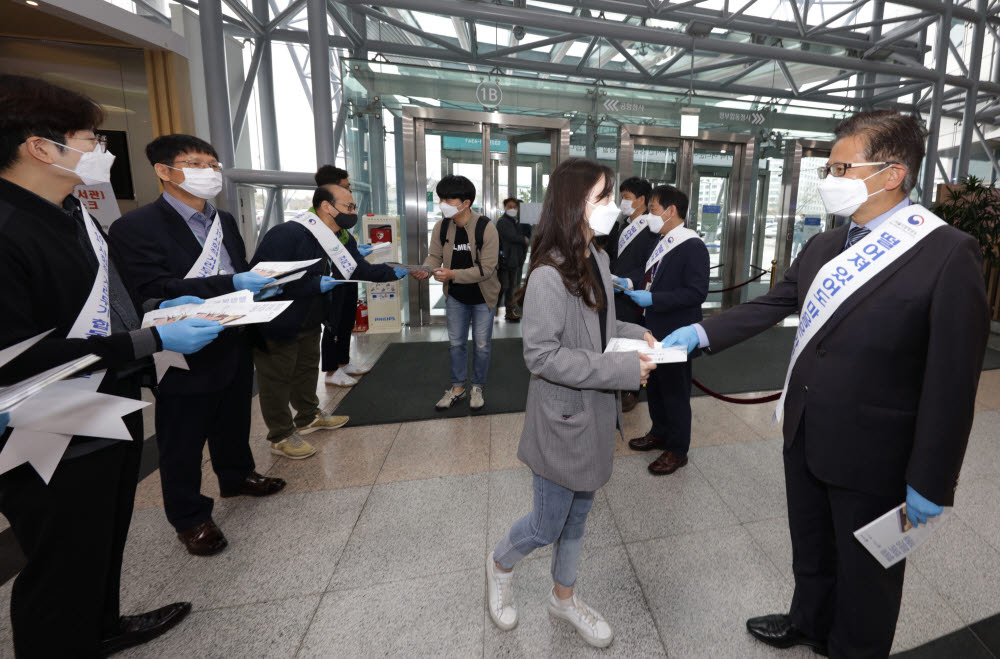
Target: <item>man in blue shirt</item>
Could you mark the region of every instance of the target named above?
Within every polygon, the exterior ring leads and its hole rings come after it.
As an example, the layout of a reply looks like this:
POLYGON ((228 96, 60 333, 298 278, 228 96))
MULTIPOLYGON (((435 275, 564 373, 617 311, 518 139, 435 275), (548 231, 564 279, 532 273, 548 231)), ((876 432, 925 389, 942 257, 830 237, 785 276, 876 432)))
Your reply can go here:
MULTIPOLYGON (((223 498, 237 495, 266 496, 282 490, 286 481, 257 474, 249 443, 253 366, 248 338, 239 328, 226 329, 212 345, 186 360, 190 370, 169 367, 159 384, 156 408, 156 430, 165 513, 189 552, 201 556, 214 555, 227 547, 227 540, 212 519, 213 500, 201 494, 202 455, 206 441, 223 498)), ((244 244, 234 217, 209 203, 222 189, 221 165, 213 147, 195 136, 163 135, 146 146, 146 155, 163 185, 163 194, 154 202, 123 215, 110 229, 110 242, 121 253, 123 277, 141 296, 172 297, 189 294, 205 299, 245 289, 257 294, 270 280, 249 271, 244 244)))

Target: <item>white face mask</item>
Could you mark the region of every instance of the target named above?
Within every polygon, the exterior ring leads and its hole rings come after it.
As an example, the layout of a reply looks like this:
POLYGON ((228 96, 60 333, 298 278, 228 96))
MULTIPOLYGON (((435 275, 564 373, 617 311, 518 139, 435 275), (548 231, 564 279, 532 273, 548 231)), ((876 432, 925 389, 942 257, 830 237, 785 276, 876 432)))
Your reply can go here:
POLYGON ((48 139, 45 140, 82 154, 75 167, 71 169, 52 163, 54 167, 73 173, 80 178, 84 185, 93 185, 111 182, 111 168, 115 159, 114 155, 106 151, 104 147, 98 144, 93 152, 82 151, 48 139))
POLYGON ((647 225, 652 233, 659 233, 665 225, 665 220, 659 215, 655 215, 651 213, 641 216, 647 219, 647 225))
POLYGON ((510 208, 512 209, 507 209, 505 212, 506 215, 512 218, 516 218, 518 216, 518 212, 516 208, 510 208))
POLYGON ((622 214, 630 217, 635 211, 634 205, 632 200, 623 200, 620 205, 619 208, 622 214))
POLYGON ((588 221, 590 226, 597 235, 608 235, 616 222, 618 218, 618 208, 610 204, 600 205, 587 201, 588 205, 595 206, 588 221))
POLYGON ((451 218, 456 215, 459 211, 457 207, 447 204, 443 202, 439 202, 439 209, 442 215, 446 218, 451 218))
MULTIPOLYGON (((210 168, 205 169, 187 168, 180 168, 184 175, 185 180, 177 186, 198 198, 206 200, 216 197, 221 192, 223 185, 222 173, 210 168)), ((167 166, 173 169, 179 169, 173 167, 167 166)))
POLYGON ((888 166, 864 179, 856 179, 828 176, 819 183, 818 190, 826 210, 830 214, 846 217, 851 216, 872 196, 885 190, 885 188, 869 195, 864 181, 892 167, 888 166))

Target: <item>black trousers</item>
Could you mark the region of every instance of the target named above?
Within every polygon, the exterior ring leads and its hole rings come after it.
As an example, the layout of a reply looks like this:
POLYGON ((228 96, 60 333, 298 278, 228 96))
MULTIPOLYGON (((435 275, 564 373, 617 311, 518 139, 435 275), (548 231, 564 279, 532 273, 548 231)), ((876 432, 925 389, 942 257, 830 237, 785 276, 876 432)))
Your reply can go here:
POLYGON ((157 398, 155 417, 160 472, 165 511, 169 522, 179 531, 187 530, 211 519, 214 501, 201 494, 202 461, 203 449, 207 439, 212 466, 222 489, 236 489, 256 467, 249 445, 250 420, 253 383, 253 363, 249 354, 240 361, 238 370, 229 386, 222 391, 190 395, 160 394, 157 398))
POLYGON ((356 318, 356 309, 358 300, 357 285, 345 286, 345 294, 342 307, 339 314, 335 314, 337 322, 334 328, 324 324, 321 344, 322 356, 322 370, 328 372, 334 372, 339 369, 340 364, 350 364, 350 345, 356 318))
POLYGON ((142 415, 131 415, 125 419, 135 441, 123 441, 83 456, 60 463, 47 486, 30 465, 22 465, 0 477, 0 511, 9 521, 28 563, 14 581, 11 598, 11 617, 15 655, 19 658, 95 657, 100 640, 117 632, 120 615, 119 602, 122 559, 132 514, 142 449, 142 415))
POLYGON ((682 363, 660 364, 651 372, 647 385, 647 393, 649 412, 652 423, 651 434, 664 442, 667 449, 679 457, 686 456, 690 447, 691 435, 691 414, 690 399, 692 372, 691 360, 682 363))
POLYGON ((501 284, 501 298, 504 302, 506 313, 512 313, 515 309, 515 297, 518 289, 520 288, 522 279, 522 268, 520 265, 515 268, 504 268, 499 270, 499 277, 501 284))
POLYGON ((905 491, 894 497, 879 496, 838 488, 820 481, 809 470, 804 446, 808 440, 800 426, 794 442, 784 453, 785 477, 793 555, 795 587, 790 613, 793 623, 811 638, 827 640, 831 657, 870 658, 886 658, 891 649, 902 596, 905 560, 886 570, 855 538, 853 532, 904 501, 905 491))

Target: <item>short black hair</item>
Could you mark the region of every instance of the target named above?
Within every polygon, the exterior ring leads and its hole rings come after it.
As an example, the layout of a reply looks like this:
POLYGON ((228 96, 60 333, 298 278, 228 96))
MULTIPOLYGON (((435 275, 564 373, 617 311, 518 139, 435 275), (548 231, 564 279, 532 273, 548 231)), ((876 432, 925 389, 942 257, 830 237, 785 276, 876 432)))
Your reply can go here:
POLYGON ((630 177, 622 182, 619 188, 619 192, 631 192, 636 198, 643 197, 648 206, 650 199, 650 195, 654 188, 648 180, 638 177, 630 177))
POLYGON ((29 137, 36 136, 64 144, 67 135, 83 130, 94 130, 103 122, 104 114, 100 106, 87 96, 55 85, 38 78, 10 74, 0 76, 0 171, 10 168, 16 160, 19 148, 29 137))
POLYGON ((449 175, 442 178, 438 183, 436 187, 436 193, 439 199, 458 199, 461 201, 469 200, 471 204, 476 199, 476 189, 474 185, 468 178, 458 175, 449 175))
POLYGON ((349 179, 349 173, 345 170, 329 164, 320 167, 316 173, 314 178, 317 186, 322 186, 332 184, 336 185, 341 183, 345 179, 349 179))
POLYGON ((890 110, 878 110, 856 114, 843 120, 834 131, 837 139, 861 135, 865 136, 867 145, 864 152, 867 161, 894 161, 907 166, 907 173, 902 187, 905 194, 909 194, 915 186, 925 153, 925 134, 915 117, 890 110))
POLYGON ((156 138, 146 146, 145 153, 151 165, 160 164, 166 164, 171 165, 178 156, 185 153, 197 153, 209 155, 219 161, 219 156, 211 144, 195 136, 183 134, 168 134, 156 138))
POLYGON ((682 219, 686 219, 689 203, 688 196, 673 186, 669 185, 661 185, 652 189, 649 201, 655 201, 665 209, 670 206, 675 206, 678 214, 682 219))
POLYGON ((513 202, 518 208, 521 204, 520 200, 516 198, 511 197, 504 200, 502 204, 505 208, 507 204, 513 202))
POLYGON ((314 192, 312 199, 312 208, 317 211, 323 202, 334 204, 335 202, 333 192, 326 186, 329 184, 323 184, 318 186, 314 192))

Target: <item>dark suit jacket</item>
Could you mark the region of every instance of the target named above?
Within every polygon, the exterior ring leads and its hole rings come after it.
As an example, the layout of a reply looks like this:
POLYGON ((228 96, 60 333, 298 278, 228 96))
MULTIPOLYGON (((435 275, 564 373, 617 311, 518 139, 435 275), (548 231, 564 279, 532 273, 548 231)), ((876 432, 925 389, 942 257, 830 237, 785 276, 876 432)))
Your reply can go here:
POLYGON ((521 228, 520 222, 511 218, 504 213, 496 222, 496 227, 500 240, 500 248, 503 254, 502 269, 508 269, 520 270, 523 266, 527 252, 527 246, 524 233, 521 228))
MULTIPOLYGON (((273 300, 293 300, 293 304, 273 321, 259 328, 262 335, 274 341, 288 342, 295 339, 302 330, 312 329, 325 322, 332 327, 337 327, 340 313, 354 313, 354 308, 346 309, 345 300, 349 296, 348 289, 353 287, 355 296, 357 284, 341 284, 325 294, 321 293, 320 284, 322 276, 329 275, 337 279, 345 279, 338 270, 330 266, 328 255, 308 229, 296 222, 286 222, 272 228, 263 238, 253 258, 253 264, 263 261, 297 261, 320 258, 319 262, 309 267, 305 276, 284 286, 282 295, 276 296, 273 300)), ((373 265, 361 256, 354 237, 350 236, 345 246, 358 264, 351 278, 380 282, 397 281, 393 268, 383 264, 373 265)))
MULTIPOLYGON (((648 227, 642 229, 628 245, 621 254, 617 254, 617 246, 621 231, 615 230, 609 236, 609 241, 613 241, 613 245, 609 245, 609 249, 613 249, 616 256, 612 258, 610 270, 617 277, 623 277, 631 279, 634 287, 641 288, 645 272, 646 262, 658 243, 660 236, 651 232, 648 227)), ((641 315, 641 309, 625 293, 615 292, 615 307, 619 319, 635 323, 641 315)))
MULTIPOLYGON (((951 506, 974 415, 974 405, 989 328, 980 246, 972 237, 948 225, 934 231, 848 298, 804 348, 793 370, 785 403, 783 428, 786 448, 790 446, 803 419, 806 457, 810 470, 823 481, 839 487, 888 496, 904 496, 906 483, 937 505, 951 506)), ((849 225, 812 237, 785 276, 769 293, 703 322, 712 354, 757 334, 799 310, 818 269, 842 251, 849 225)))
MULTIPOLYGON (((202 278, 184 279, 203 249, 194 234, 178 213, 161 196, 154 202, 129 212, 113 223, 109 231, 110 241, 121 256, 122 275, 128 285, 143 297, 170 299, 184 295, 209 298, 234 292, 233 273, 202 278)), ((217 339, 197 353, 185 357, 191 371, 170 368, 160 383, 159 392, 169 394, 191 394, 221 391, 228 386, 237 370, 238 360, 251 358, 240 329, 226 329, 217 339)), ((219 218, 223 223, 223 243, 237 272, 249 270, 244 245, 235 220, 229 213, 219 210, 219 218)))
MULTIPOLYGON (((693 238, 685 241, 670 251, 660 262, 650 290, 653 304, 645 309, 645 325, 657 339, 661 340, 674 330, 700 321, 702 317, 701 308, 707 297, 709 277, 709 255, 705 244, 701 239, 693 238)), ((638 288, 642 287, 642 278, 632 283, 638 288)))

